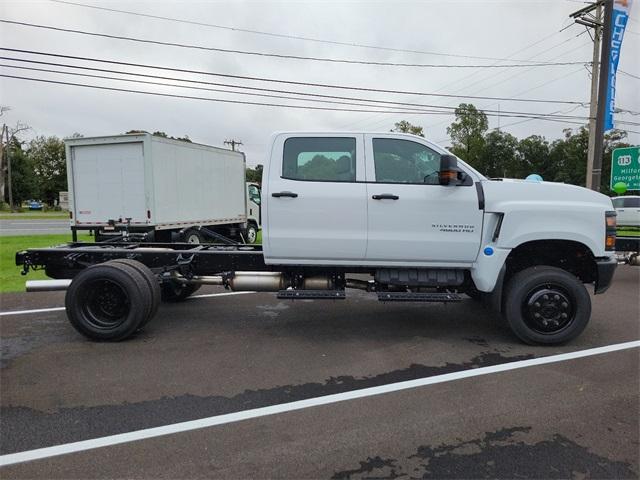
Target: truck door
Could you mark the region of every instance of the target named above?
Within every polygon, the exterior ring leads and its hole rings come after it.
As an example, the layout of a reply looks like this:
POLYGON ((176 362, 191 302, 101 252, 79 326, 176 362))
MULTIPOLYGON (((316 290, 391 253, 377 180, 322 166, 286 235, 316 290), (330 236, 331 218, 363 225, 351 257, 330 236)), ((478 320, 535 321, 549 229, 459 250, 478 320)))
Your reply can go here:
POLYGON ((451 263, 469 263, 474 261, 479 251, 483 215, 483 211, 479 209, 477 193, 472 181, 468 186, 440 186, 438 177, 440 154, 425 144, 409 139, 402 139, 388 135, 366 135, 368 226, 368 240, 366 260, 383 263, 387 261, 422 263, 446 262, 451 263))
POLYGON ((266 259, 269 263, 332 264, 362 260, 365 256, 367 228, 367 209, 364 166, 363 135, 334 134, 327 136, 299 134, 294 136, 281 134, 275 138, 263 192, 266 208, 263 219, 267 239, 264 246, 266 259))
POLYGON ((259 228, 262 224, 261 203, 261 196, 260 187, 256 184, 251 183, 247 183, 247 219, 254 221, 259 228))

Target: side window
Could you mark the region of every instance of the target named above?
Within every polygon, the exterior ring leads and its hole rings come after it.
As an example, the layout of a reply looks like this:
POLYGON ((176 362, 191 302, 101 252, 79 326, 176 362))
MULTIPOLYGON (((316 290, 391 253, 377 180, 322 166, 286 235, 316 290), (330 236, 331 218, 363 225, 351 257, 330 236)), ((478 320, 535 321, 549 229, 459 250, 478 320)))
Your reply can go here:
POLYGON ((623 208, 624 206, 624 199, 622 198, 613 198, 612 201, 614 208, 623 208))
POLYGON ((376 182, 385 183, 423 183, 435 185, 439 184, 438 176, 440 164, 440 154, 423 145, 409 140, 378 138, 373 138, 373 148, 376 182))
POLYGON ((283 178, 298 180, 317 181, 356 182, 356 138, 333 138, 313 137, 305 138, 299 137, 287 139, 284 144, 283 167, 283 178))
POLYGON ((626 197, 628 198, 624 198, 624 207, 629 208, 639 208, 640 206, 640 198, 630 197, 626 197))
POLYGON ((249 185, 248 188, 248 192, 250 200, 259 205, 260 205, 261 201, 261 197, 260 190, 257 186, 253 185, 249 185))

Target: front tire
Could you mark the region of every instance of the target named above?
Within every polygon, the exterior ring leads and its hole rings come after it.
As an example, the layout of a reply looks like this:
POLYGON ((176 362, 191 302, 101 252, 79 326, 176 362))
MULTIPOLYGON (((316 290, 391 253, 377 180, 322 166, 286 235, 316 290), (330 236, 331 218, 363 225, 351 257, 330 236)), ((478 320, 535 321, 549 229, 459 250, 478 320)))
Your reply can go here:
POLYGON ((515 335, 527 344, 553 345, 565 343, 579 336, 586 327, 590 319, 591 311, 591 302, 588 292, 580 280, 570 273, 559 268, 547 266, 536 266, 518 272, 510 279, 505 292, 504 314, 509 325, 515 335))
POLYGON ((258 229, 256 225, 249 223, 244 233, 245 243, 248 244, 255 244, 257 240, 258 234, 258 229))
POLYGON ((203 234, 197 229, 191 228, 186 231, 183 235, 183 240, 185 243, 196 244, 200 244, 205 243, 205 238, 203 234))

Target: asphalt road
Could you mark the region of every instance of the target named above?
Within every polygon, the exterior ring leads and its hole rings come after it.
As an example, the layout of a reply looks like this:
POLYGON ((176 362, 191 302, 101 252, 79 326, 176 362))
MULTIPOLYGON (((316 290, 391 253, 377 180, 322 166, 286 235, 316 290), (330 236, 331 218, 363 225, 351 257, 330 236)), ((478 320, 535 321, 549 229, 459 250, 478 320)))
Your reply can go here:
POLYGON ((4 220, 3 218, 0 222, 0 236, 29 235, 65 234, 70 233, 69 220, 65 219, 12 219, 4 220))
MULTIPOLYGON (((346 301, 280 301, 269 293, 193 298, 182 304, 162 304, 156 318, 136 337, 118 344, 88 342, 69 326, 62 311, 0 316, 0 335, 2 339, 0 455, 56 445, 370 387, 576 351, 640 339, 640 267, 619 267, 613 286, 605 295, 594 297, 592 322, 582 336, 564 347, 531 347, 518 342, 496 316, 467 299, 459 304, 383 304, 361 291, 350 292, 346 301)), ((310 408, 13 465, 0 469, 1 478, 452 478, 638 478, 640 362, 638 347, 594 356, 485 375, 310 408)), ((63 292, 1 295, 1 312, 63 306, 63 292)), ((197 294, 221 293, 212 287, 197 294)))

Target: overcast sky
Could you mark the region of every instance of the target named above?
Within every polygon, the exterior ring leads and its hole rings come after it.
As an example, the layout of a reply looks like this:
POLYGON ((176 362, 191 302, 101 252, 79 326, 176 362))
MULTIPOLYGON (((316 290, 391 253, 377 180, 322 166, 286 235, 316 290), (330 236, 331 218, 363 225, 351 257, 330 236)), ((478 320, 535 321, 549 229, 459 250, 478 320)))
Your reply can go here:
MULTIPOLYGON (((92 32, 220 48, 291 55, 401 63, 461 64, 488 65, 496 61, 448 56, 455 55, 560 62, 590 62, 593 43, 583 27, 573 24, 568 15, 585 4, 575 0, 425 0, 417 2, 383 1, 242 2, 107 1, 75 0, 86 4, 242 29, 404 50, 441 53, 447 56, 350 46, 258 34, 131 15, 54 2, 3 0, 0 4, 0 18, 92 32)), ((263 164, 270 133, 281 130, 334 131, 386 131, 402 118, 424 127, 428 138, 448 146, 446 128, 453 119, 452 115, 341 112, 242 105, 99 90, 0 78, 0 102, 12 108, 2 119, 8 123, 23 122, 33 127, 30 134, 68 136, 76 132, 86 136, 117 134, 132 129, 164 131, 173 136, 188 135, 193 141, 218 146, 230 138, 242 141, 249 165, 263 164)), ((236 75, 372 88, 453 94, 589 102, 590 75, 584 65, 513 68, 424 68, 334 63, 255 56, 145 44, 4 24, 0 24, 0 44, 4 47, 236 75)), ((577 105, 474 100, 325 89, 99 64, 3 51, 5 56, 249 86, 372 99, 453 106, 465 101, 491 110, 548 113, 560 111, 569 115, 588 116, 588 109, 577 105)), ((303 105, 312 103, 63 75, 1 67, 3 74, 201 97, 303 105)), ((490 117, 490 127, 500 127, 520 138, 539 133, 551 140, 560 137, 569 124, 518 118, 490 117)), ((640 77, 640 0, 636 0, 624 41, 619 69, 640 77)), ((617 107, 640 112, 640 80, 619 73, 617 83, 617 107)), ((640 122, 639 115, 619 114, 617 119, 640 122)), ((631 143, 640 144, 640 133, 629 133, 631 143)), ((39 66, 3 60, 3 64, 39 66)), ((324 107, 359 108, 326 103, 324 107)), ((640 126, 619 127, 640 132, 640 126)))

